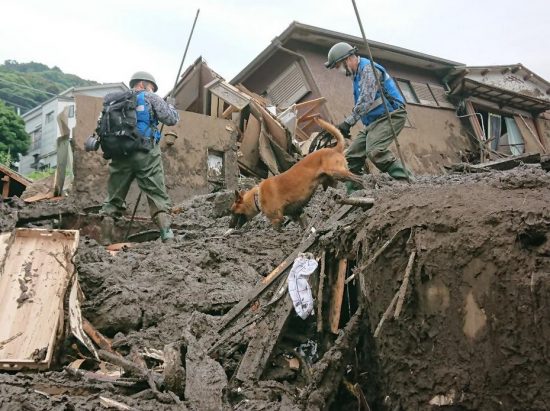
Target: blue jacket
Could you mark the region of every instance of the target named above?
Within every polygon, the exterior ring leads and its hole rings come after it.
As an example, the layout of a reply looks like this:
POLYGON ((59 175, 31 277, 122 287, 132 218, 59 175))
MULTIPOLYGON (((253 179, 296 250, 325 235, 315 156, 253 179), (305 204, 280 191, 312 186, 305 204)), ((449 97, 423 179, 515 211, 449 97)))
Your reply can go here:
MULTIPOLYGON (((380 82, 385 91, 383 98, 388 102, 388 108, 390 112, 392 112, 405 106, 405 101, 395 82, 387 72, 384 67, 374 62, 375 67, 382 73, 382 76, 379 75, 380 82)), ((360 118, 365 126, 373 122, 379 118, 385 115, 385 109, 380 94, 380 90, 377 90, 375 97, 375 102, 372 108, 360 118)), ((365 66, 370 64, 371 61, 361 56, 358 68, 353 81, 354 97, 355 105, 360 97, 360 82, 361 78, 360 74, 365 66)))
POLYGON ((161 136, 158 126, 159 122, 157 118, 154 113, 150 104, 145 98, 145 91, 139 91, 136 96, 136 104, 137 126, 138 131, 144 136, 148 138, 154 137, 156 143, 159 141, 161 136))

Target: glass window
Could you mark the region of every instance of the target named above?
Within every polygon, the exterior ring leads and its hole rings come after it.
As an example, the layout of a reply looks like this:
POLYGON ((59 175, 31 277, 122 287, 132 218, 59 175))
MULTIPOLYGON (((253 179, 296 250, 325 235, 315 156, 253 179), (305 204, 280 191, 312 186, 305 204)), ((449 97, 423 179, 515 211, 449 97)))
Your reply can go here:
POLYGON ((46 121, 45 119, 46 124, 51 123, 53 120, 54 115, 54 111, 52 111, 46 114, 46 121))
POLYGON ((397 82, 400 89, 407 103, 414 103, 419 104, 420 102, 415 93, 410 82, 411 81, 398 79, 397 82))
POLYGON ((75 115, 75 107, 76 106, 72 105, 70 106, 69 107, 68 118, 73 118, 75 115))

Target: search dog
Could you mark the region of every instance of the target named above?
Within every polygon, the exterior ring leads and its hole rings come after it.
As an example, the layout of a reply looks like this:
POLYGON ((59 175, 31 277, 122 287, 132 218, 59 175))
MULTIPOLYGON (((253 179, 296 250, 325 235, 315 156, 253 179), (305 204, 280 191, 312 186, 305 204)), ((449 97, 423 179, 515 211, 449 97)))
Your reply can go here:
POLYGON ((345 141, 341 132, 333 125, 317 117, 313 117, 317 124, 336 138, 337 143, 335 147, 321 149, 309 154, 286 171, 280 174, 266 179, 248 191, 244 192, 235 191, 235 200, 231 207, 232 217, 230 227, 239 228, 261 212, 269 219, 275 229, 280 230, 285 216, 289 216, 305 229, 305 222, 302 215, 303 209, 309 202, 318 186, 322 184, 325 191, 329 186, 335 187, 337 181, 351 181, 364 188, 361 178, 349 171, 346 159, 344 155, 345 141))

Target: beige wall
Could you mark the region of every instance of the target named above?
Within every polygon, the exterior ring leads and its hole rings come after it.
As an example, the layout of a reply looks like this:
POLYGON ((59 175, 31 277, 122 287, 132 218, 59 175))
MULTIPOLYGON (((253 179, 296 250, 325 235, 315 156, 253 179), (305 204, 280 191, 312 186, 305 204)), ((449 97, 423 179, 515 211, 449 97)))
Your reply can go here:
POLYGON ((407 105, 408 115, 413 127, 405 127, 399 136, 400 145, 407 164, 416 174, 442 174, 443 166, 462 161, 460 154, 467 150, 475 150, 460 121, 456 116, 454 110, 428 107, 416 105, 407 105))
MULTIPOLYGON (((454 110, 445 108, 434 108, 425 106, 409 104, 406 109, 413 127, 405 127, 398 137, 406 163, 416 174, 441 174, 443 166, 461 161, 460 153, 473 148, 459 118, 456 117, 454 110)), ((298 51, 306 57, 323 96, 327 98, 327 106, 332 116, 331 120, 336 123, 342 121, 350 112, 354 104, 351 78, 347 78, 341 74, 325 68, 326 56, 319 50, 305 48, 298 51)), ((410 80, 427 82, 439 84, 435 74, 415 70, 405 66, 395 67, 387 63, 385 66, 391 75, 410 80)), ((363 127, 361 123, 354 127, 352 134, 357 132, 363 127)))
MULTIPOLYGON (((230 121, 188 112, 179 112, 181 121, 174 127, 165 127, 163 132, 176 131, 178 138, 173 146, 167 146, 163 138, 161 145, 168 194, 175 206, 194 195, 208 193, 210 189, 207 177, 207 153, 209 148, 225 154, 225 175, 227 188, 236 188, 238 173, 234 129, 230 121)), ((102 158, 102 152, 84 152, 84 144, 88 136, 93 133, 102 107, 102 99, 83 96, 76 96, 77 118, 74 133, 74 171, 75 177, 71 194, 89 206, 102 203, 105 197, 108 174, 108 161, 102 158)), ((128 205, 132 210, 139 192, 135 182, 127 198, 128 205)), ((143 197, 139 211, 141 213, 147 215, 146 201, 143 197)))

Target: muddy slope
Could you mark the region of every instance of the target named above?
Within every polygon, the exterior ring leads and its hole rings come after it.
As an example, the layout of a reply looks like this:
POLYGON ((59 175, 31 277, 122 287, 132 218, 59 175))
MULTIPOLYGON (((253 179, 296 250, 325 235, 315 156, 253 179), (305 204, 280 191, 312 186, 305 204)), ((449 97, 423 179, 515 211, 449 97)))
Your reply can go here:
POLYGON ((390 237, 398 232, 397 241, 364 273, 366 280, 369 326, 361 345, 363 385, 376 409, 430 409, 430 404, 448 405, 449 409, 482 410, 550 410, 550 369, 549 365, 550 317, 550 205, 550 176, 541 170, 528 168, 506 173, 460 177, 443 177, 421 182, 412 187, 383 188, 376 193, 377 203, 365 216, 356 216, 355 225, 361 226, 355 238, 348 238, 360 255, 359 267, 390 237), (398 320, 391 319, 385 323, 378 338, 371 336, 401 283, 410 254, 413 250, 417 253, 403 310, 398 320))
MULTIPOLYGON (((479 410, 550 410, 550 369, 548 365, 550 333, 549 288, 550 176, 539 169, 524 168, 507 172, 422 178, 411 186, 391 181, 387 177, 365 178, 369 188, 363 194, 375 197, 376 205, 369 211, 355 209, 340 223, 322 236, 322 245, 354 259, 354 272, 365 277, 366 293, 362 299, 366 315, 357 352, 357 361, 346 365, 346 379, 360 384, 372 409, 387 410, 435 409, 434 401, 448 405, 442 409, 479 410), (377 338, 371 336, 400 285, 412 250, 416 255, 401 316, 385 322, 377 338), (377 249, 397 232, 394 243, 367 269, 361 269, 377 249)), ((209 332, 239 299, 296 248, 304 234, 293 222, 281 232, 276 232, 260 217, 241 232, 226 234, 229 219, 224 213, 231 194, 201 196, 183 205, 183 212, 173 219, 180 242, 166 246, 157 241, 143 243, 112 256, 92 239, 82 238, 76 261, 81 284, 87 299, 83 306, 83 315, 113 340, 121 353, 128 354, 130 349, 161 348, 190 334, 198 339, 209 332)), ((0 410, 89 409, 99 408, 99 394, 144 410, 177 409, 200 409, 200 392, 189 392, 182 405, 161 404, 146 390, 136 395, 136 391, 69 378, 60 367, 47 373, 0 374, 0 410)), ((261 381, 255 388, 258 396, 245 403, 226 397, 211 398, 210 404, 222 404, 224 409, 302 409, 298 395, 279 396, 270 394, 271 381, 261 381)), ((231 378, 235 365, 227 362, 225 371, 216 360, 201 357, 200 347, 190 345, 190 353, 206 366, 192 370, 196 377, 194 388, 214 374, 217 379, 208 388, 214 392, 231 378)), ((326 220, 335 207, 328 194, 318 192, 307 211, 311 220, 326 220)), ((331 409, 357 408, 357 400, 341 385, 331 409)), ((60 364, 67 364, 76 353, 68 340, 60 364)), ((283 383, 289 393, 299 393, 304 386, 297 380, 283 383)), ((358 281, 349 288, 359 289, 358 281)))

